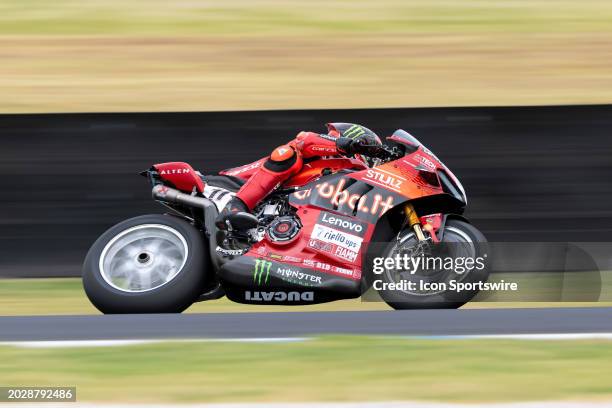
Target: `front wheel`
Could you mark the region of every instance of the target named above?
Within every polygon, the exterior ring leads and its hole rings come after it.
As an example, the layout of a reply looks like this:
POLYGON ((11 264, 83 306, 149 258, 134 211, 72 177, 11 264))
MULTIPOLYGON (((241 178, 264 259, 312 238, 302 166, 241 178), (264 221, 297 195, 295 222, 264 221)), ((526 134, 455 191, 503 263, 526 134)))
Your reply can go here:
POLYGON ((446 223, 442 240, 437 244, 422 245, 416 238, 413 232, 408 230, 400 232, 399 239, 391 243, 385 251, 385 258, 404 258, 421 259, 421 265, 427 265, 426 268, 414 268, 410 270, 385 269, 380 276, 383 283, 404 283, 400 286, 396 286, 391 290, 382 290, 378 291, 384 301, 395 309, 425 309, 458 308, 472 299, 478 292, 478 283, 487 282, 489 271, 489 247, 486 239, 482 233, 472 225, 464 221, 450 218, 446 223), (468 288, 460 290, 456 288, 468 288))
POLYGON ((202 233, 187 221, 170 215, 145 215, 126 220, 112 227, 100 236, 90 249, 84 262, 82 275, 85 292, 95 307, 105 314, 136 313, 179 313, 191 305, 202 292, 205 282, 208 253, 202 233))

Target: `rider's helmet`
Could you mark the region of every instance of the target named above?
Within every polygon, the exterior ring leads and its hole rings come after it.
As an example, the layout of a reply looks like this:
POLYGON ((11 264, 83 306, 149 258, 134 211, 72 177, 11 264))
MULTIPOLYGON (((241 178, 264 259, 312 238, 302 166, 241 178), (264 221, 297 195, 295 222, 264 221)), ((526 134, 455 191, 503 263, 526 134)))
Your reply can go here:
POLYGON ((376 160, 375 158, 382 147, 381 139, 371 130, 361 125, 349 123, 328 123, 327 126, 329 135, 336 137, 343 137, 353 140, 354 146, 358 146, 359 153, 354 155, 359 159, 365 162, 370 168, 374 165, 376 160))

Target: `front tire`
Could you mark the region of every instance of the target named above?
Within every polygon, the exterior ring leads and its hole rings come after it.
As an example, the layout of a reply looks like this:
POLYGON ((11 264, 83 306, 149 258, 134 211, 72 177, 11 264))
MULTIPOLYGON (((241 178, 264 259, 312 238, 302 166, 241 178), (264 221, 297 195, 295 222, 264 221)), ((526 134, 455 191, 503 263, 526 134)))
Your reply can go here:
MULTIPOLYGON (((420 291, 382 290, 378 292, 384 301, 390 306, 397 310, 410 309, 451 309, 458 308, 468 302, 477 294, 479 290, 468 290, 456 291, 450 290, 450 280, 455 280, 464 284, 470 284, 487 281, 489 273, 489 247, 486 238, 476 227, 462 220, 450 219, 446 222, 442 244, 442 256, 459 257, 470 257, 483 260, 484 268, 473 268, 459 276, 452 271, 441 271, 437 275, 428 271, 423 275, 410 275, 412 280, 419 285, 419 281, 438 282, 445 282, 447 290, 420 291)), ((381 275, 383 282, 396 282, 402 278, 387 272, 381 275)), ((408 248, 418 242, 411 231, 406 237, 405 243, 408 248)), ((386 249, 385 256, 394 255, 393 251, 397 243, 392 243, 386 249)))
POLYGON ((92 304, 104 314, 142 313, 180 313, 192 304, 202 292, 205 284, 208 261, 207 245, 201 232, 188 222, 175 216, 154 214, 141 216, 126 220, 112 227, 100 236, 90 249, 84 262, 82 276, 84 289, 92 304))

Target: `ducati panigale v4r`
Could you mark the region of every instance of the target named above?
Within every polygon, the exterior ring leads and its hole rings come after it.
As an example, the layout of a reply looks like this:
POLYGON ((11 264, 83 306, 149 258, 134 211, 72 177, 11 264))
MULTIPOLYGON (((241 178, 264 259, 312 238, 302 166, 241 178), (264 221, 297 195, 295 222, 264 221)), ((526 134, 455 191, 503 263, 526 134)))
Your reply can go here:
POLYGON ((215 226, 215 218, 235 193, 264 162, 265 158, 244 166, 208 175, 196 171, 187 163, 177 162, 157 164, 142 173, 151 181, 153 198, 168 208, 168 213, 135 217, 115 225, 98 238, 89 251, 83 266, 83 286, 91 302, 103 313, 168 313, 181 312, 195 302, 227 296, 232 301, 250 304, 304 305, 357 297, 373 292, 394 308, 457 308, 477 294, 477 289, 458 291, 447 285, 405 285, 395 290, 390 284, 409 280, 430 283, 451 282, 475 283, 487 281, 488 267, 413 269, 408 271, 381 265, 377 260, 422 256, 443 253, 445 260, 486 258, 487 246, 485 237, 462 216, 467 200, 463 187, 450 170, 428 149, 406 131, 397 129, 384 146, 386 159, 374 159, 370 166, 354 158, 323 157, 307 162, 301 172, 285 182, 259 204, 251 214, 242 213, 232 222, 240 224, 234 230, 222 231, 215 226))

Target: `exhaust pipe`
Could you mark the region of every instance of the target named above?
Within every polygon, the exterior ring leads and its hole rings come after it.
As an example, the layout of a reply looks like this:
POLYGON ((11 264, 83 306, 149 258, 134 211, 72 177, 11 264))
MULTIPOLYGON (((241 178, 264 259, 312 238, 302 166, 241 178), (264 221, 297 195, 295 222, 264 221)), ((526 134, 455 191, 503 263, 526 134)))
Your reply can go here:
POLYGON ((172 204, 181 204, 192 207, 202 208, 207 211, 211 206, 216 209, 215 204, 206 198, 183 193, 173 188, 168 187, 161 184, 153 186, 152 193, 153 199, 172 204))
POLYGON ((191 207, 203 209, 204 225, 209 244, 209 249, 211 256, 211 260, 215 269, 218 270, 226 260, 217 253, 216 248, 217 248, 216 235, 218 229, 214 223, 219 212, 215 204, 210 200, 206 198, 183 193, 173 188, 158 184, 153 187, 152 192, 153 198, 164 203, 173 204, 180 204, 191 207))

